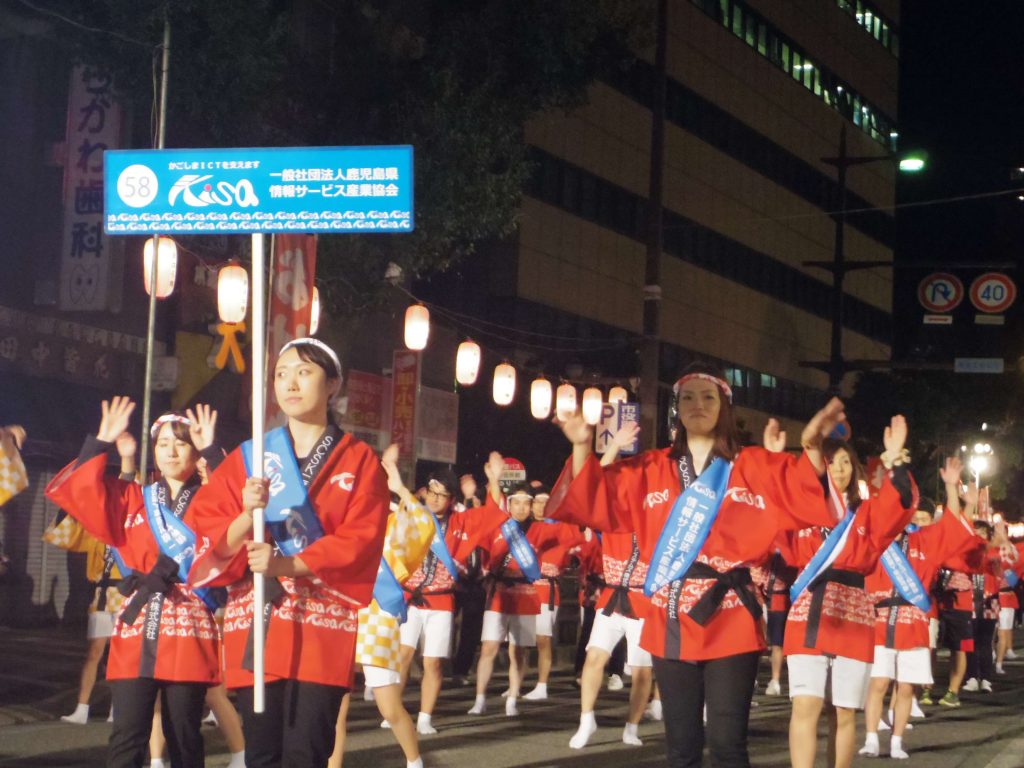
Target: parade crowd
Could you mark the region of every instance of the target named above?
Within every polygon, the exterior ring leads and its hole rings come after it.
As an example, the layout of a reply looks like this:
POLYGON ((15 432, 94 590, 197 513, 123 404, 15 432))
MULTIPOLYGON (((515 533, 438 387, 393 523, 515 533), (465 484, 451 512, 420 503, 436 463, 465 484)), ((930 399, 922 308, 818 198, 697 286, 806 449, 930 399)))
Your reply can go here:
MULTIPOLYGON (((645 717, 664 723, 667 766, 700 766, 706 747, 715 767, 748 766, 748 719, 762 656, 770 656, 771 676, 764 694, 791 698, 789 749, 793 768, 813 767, 822 715, 828 720, 828 765, 844 768, 859 754, 906 759, 913 748, 909 719, 922 706, 960 707, 960 691, 992 691, 1011 649, 1024 559, 1002 525, 977 518, 978 488, 963 484, 960 459, 947 458, 940 473, 944 499, 924 498, 910 470, 906 420, 896 414, 884 431, 877 482, 869 485, 853 445, 838 438, 846 421, 842 402, 833 398, 806 423, 794 453, 775 420, 768 422, 761 446, 741 446, 729 385, 714 367, 697 363, 683 371, 674 388, 670 446, 621 457, 639 435, 635 424, 623 427, 600 458, 593 453, 593 429, 577 414, 561 414, 567 459, 559 476, 504 484, 505 460, 495 451, 482 469, 486 484, 442 468, 414 492, 400 475, 397 445, 379 455, 332 422, 330 403, 343 387, 342 365, 333 350, 315 338, 285 344, 274 369, 274 395, 288 423, 266 434, 265 478, 253 477, 251 440, 229 451, 217 442, 217 413, 205 405, 161 416, 149 426, 158 480, 138 482, 130 398, 103 401, 97 430, 45 491, 61 511, 46 535, 52 544, 88 553, 89 579, 96 582, 77 708, 62 720, 87 723, 98 667, 109 643, 106 671, 112 694, 108 767, 199 768, 204 765, 203 714, 220 726, 232 753, 230 768, 341 767, 351 692, 373 700, 411 768, 423 768, 422 749, 444 724, 433 717, 445 679, 476 685, 469 716, 497 707, 514 718, 528 702, 547 699, 563 574, 576 574, 581 633, 575 668, 581 698, 578 730, 566 736, 566 750, 584 750, 598 729, 594 706, 602 689, 631 686, 621 741, 639 746, 638 726, 645 717), (264 623, 264 711, 254 712, 254 621, 264 623), (420 666, 418 711, 411 716, 402 700, 413 666, 420 666), (256 617, 253 574, 265 577, 265 610, 256 617), (948 676, 936 677, 936 651, 949 648, 948 676), (507 642, 508 681, 491 685, 507 642), (253 519, 263 509, 266 543, 253 541, 253 519), (857 738, 858 712, 863 712, 866 740, 857 738)), ((25 433, 8 426, 3 434, 21 442, 25 433)))

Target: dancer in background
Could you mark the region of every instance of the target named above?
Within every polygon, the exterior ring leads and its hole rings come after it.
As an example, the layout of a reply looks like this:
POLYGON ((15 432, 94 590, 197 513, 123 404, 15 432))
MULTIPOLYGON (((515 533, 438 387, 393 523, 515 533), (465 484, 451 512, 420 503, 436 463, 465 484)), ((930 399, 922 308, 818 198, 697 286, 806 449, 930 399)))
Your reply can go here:
POLYGON ((214 467, 224 455, 214 443, 216 412, 202 405, 184 414, 170 413, 160 417, 152 427, 154 459, 162 479, 146 487, 105 476, 107 452, 127 429, 135 404, 125 396, 102 402, 102 417, 97 435, 88 437, 77 460, 59 473, 46 488, 48 498, 78 520, 96 538, 117 549, 133 573, 121 586, 128 598, 113 630, 107 674, 113 694, 114 725, 108 748, 108 766, 115 768, 142 766, 150 734, 156 696, 161 695, 164 731, 173 764, 182 768, 201 768, 204 763, 204 746, 200 731, 203 701, 208 687, 219 682, 219 642, 213 615, 216 605, 211 594, 184 584, 196 540, 191 505, 201 484, 197 468, 201 456, 214 467))
MULTIPOLYGON (((768 559, 779 531, 829 523, 833 519, 822 486, 821 440, 844 418, 842 403, 834 399, 807 424, 800 441, 806 450, 800 458, 756 448, 739 449, 730 385, 715 367, 697 363, 686 369, 674 387, 678 415, 671 416, 676 431, 673 445, 602 468, 592 455, 593 431, 578 414, 563 423, 563 431, 574 450, 552 495, 550 515, 606 532, 636 533, 640 560, 650 563, 644 591, 652 596, 641 637, 641 646, 651 654, 662 698, 668 762, 671 767, 700 765, 706 736, 716 766, 748 766, 747 741, 750 702, 760 655, 765 647, 761 607, 751 583, 749 567, 768 559), (706 702, 707 726, 702 722, 706 702)), ((766 430, 766 439, 784 446, 784 437, 773 420, 766 430)))

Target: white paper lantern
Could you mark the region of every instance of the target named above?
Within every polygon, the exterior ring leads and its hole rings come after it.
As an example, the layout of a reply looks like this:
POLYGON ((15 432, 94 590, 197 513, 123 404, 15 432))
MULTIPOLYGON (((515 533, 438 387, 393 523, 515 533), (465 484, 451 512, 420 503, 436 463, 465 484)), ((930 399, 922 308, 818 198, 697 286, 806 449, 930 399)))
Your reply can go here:
POLYGON ((601 420, 603 402, 603 398, 601 390, 595 387, 590 387, 584 391, 582 399, 582 414, 586 423, 592 425, 597 425, 601 420))
POLYGON ((466 386, 472 385, 477 381, 481 357, 481 350, 478 344, 472 341, 464 341, 458 346, 456 362, 456 379, 459 384, 466 386))
POLYGON ((428 309, 422 305, 412 305, 407 309, 405 317, 405 329, 404 333, 405 343, 408 349, 417 351, 422 350, 426 347, 429 335, 430 325, 428 309))
POLYGON ((221 320, 226 323, 239 323, 245 320, 249 292, 248 275, 246 271, 241 265, 232 263, 219 270, 217 284, 218 308, 218 314, 221 320))
POLYGON ((576 412, 577 406, 577 393, 575 387, 571 384, 566 382, 562 384, 557 388, 556 395, 556 403, 557 415, 559 419, 564 420, 576 412))
MULTIPOLYGON (((177 257, 177 248, 175 243, 170 237, 159 237, 157 249, 156 289, 156 297, 160 299, 170 296, 173 291, 176 277, 177 257)), ((150 283, 150 274, 152 269, 154 238, 148 238, 144 245, 144 263, 143 267, 144 281, 144 287, 147 294, 151 294, 150 283)))
POLYGON ((551 413, 552 397, 553 392, 551 383, 543 377, 539 377, 532 382, 531 389, 531 412, 534 418, 541 420, 547 419, 551 413))
POLYGON ((317 332, 320 324, 321 308, 320 298, 318 288, 314 286, 311 302, 311 314, 309 330, 309 335, 314 336, 317 332))
POLYGON ((628 392, 624 387, 617 385, 610 389, 608 399, 609 404, 619 402, 623 403, 628 401, 628 392))
POLYGON ((510 364, 506 362, 496 366, 494 371, 493 386, 493 398, 496 404, 502 406, 506 406, 510 404, 514 398, 516 381, 516 375, 515 368, 510 364))

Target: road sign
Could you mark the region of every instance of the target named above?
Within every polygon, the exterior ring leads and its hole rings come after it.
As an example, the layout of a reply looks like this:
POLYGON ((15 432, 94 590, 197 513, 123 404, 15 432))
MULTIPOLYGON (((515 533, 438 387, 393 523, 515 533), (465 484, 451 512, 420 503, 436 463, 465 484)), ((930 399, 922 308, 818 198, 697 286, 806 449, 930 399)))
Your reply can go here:
MULTIPOLYGON (((617 402, 615 403, 602 403, 602 418, 595 431, 595 451, 600 454, 605 453, 614 435, 626 424, 639 422, 639 403, 617 402)), ((637 453, 639 448, 639 439, 635 439, 633 444, 619 451, 619 455, 633 455, 637 453)))
POLYGON ((955 358, 954 371, 958 373, 993 374, 1002 374, 1005 369, 1005 364, 1003 358, 955 358))
POLYGON ((1006 274, 991 272, 980 276, 973 281, 970 290, 970 298, 973 305, 981 312, 992 314, 1000 314, 1010 307, 1014 303, 1016 296, 1016 287, 1014 281, 1006 274))
POLYGON ((366 147, 327 147, 137 150, 111 150, 104 153, 104 231, 112 235, 157 234, 248 234, 282 232, 338 233, 409 232, 413 231, 413 150, 411 146, 375 146, 366 147))
POLYGON ((964 290, 962 282, 954 275, 947 273, 933 273, 922 280, 918 288, 918 297, 921 304, 926 310, 932 313, 943 313, 951 311, 960 304, 964 296, 964 290))

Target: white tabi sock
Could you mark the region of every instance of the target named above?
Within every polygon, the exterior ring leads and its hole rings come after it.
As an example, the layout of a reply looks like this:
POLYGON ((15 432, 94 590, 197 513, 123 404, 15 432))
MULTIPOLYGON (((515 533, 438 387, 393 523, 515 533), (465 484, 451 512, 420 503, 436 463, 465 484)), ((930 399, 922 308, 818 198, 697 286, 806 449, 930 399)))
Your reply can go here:
POLYGON ((511 695, 505 700, 505 715, 511 717, 519 715, 516 697, 511 695))
POLYGON ((407 761, 407 768, 424 768, 422 757, 420 757, 413 761, 407 761))
POLYGON ((483 694, 477 694, 473 707, 469 710, 467 714, 474 715, 480 715, 485 713, 486 709, 486 696, 483 694))
POLYGON ((641 746, 644 744, 638 735, 638 726, 639 725, 627 722, 624 727, 622 735, 622 739, 623 743, 634 746, 641 746))
POLYGON ((545 700, 548 696, 547 683, 537 683, 536 687, 530 692, 523 696, 524 699, 529 700, 545 700))
POLYGON ((88 720, 90 708, 89 704, 78 703, 73 713, 61 717, 60 719, 64 722, 76 724, 86 724, 88 720))
POLYGON ((586 746, 590 738, 597 730, 596 718, 593 712, 583 712, 580 717, 580 724, 576 733, 571 739, 569 743, 570 748, 575 749, 581 749, 586 746))
POLYGON ((890 757, 894 759, 905 759, 909 758, 909 754, 902 749, 902 737, 892 736, 890 744, 890 757))
POLYGON ((422 735, 432 735, 437 733, 437 731, 432 725, 432 715, 421 711, 418 713, 417 724, 417 732, 422 735))
POLYGON ((152 758, 150 761, 150 768, 167 768, 162 758, 152 758))
POLYGON ((858 753, 859 755, 873 757, 877 757, 879 754, 879 740, 877 732, 867 732, 864 745, 858 753))
POLYGON ((245 752, 244 751, 235 752, 231 753, 230 761, 227 768, 246 768, 245 759, 245 752))

